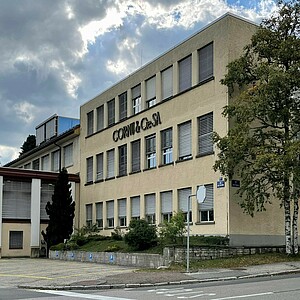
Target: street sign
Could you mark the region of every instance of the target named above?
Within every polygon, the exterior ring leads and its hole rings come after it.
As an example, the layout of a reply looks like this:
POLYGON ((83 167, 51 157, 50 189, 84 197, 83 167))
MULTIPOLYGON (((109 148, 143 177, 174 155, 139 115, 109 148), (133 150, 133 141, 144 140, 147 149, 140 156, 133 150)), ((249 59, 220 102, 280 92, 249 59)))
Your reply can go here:
POLYGON ((203 203, 205 201, 206 197, 206 189, 204 185, 200 186, 199 186, 197 190, 196 196, 198 203, 203 203))

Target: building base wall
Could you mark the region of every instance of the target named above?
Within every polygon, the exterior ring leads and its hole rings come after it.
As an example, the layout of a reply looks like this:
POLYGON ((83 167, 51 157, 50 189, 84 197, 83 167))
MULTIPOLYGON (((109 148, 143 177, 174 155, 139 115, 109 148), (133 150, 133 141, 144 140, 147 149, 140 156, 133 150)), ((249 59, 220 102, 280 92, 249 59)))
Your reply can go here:
POLYGON ((32 247, 31 250, 31 256, 29 257, 34 258, 38 258, 40 255, 40 248, 32 247))

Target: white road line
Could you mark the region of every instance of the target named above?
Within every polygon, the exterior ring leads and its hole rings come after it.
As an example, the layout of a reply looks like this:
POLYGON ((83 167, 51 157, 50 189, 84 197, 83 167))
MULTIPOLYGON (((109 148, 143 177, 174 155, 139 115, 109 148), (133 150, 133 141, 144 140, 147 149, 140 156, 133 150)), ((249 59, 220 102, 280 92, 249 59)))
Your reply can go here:
POLYGON ((50 294, 55 295, 64 296, 69 297, 86 299, 101 300, 134 300, 134 299, 115 297, 103 296, 99 295, 85 294, 78 293, 65 291, 44 290, 36 290, 37 292, 50 294))
POLYGON ((266 293, 250 294, 246 295, 232 296, 220 298, 214 298, 210 300, 220 300, 235 299, 242 298, 257 297, 267 295, 271 295, 275 293, 272 292, 264 292, 266 293))
POLYGON ((211 293, 206 293, 202 294, 199 294, 191 296, 184 296, 176 297, 179 299, 189 299, 201 297, 206 296, 214 296, 217 294, 211 293))

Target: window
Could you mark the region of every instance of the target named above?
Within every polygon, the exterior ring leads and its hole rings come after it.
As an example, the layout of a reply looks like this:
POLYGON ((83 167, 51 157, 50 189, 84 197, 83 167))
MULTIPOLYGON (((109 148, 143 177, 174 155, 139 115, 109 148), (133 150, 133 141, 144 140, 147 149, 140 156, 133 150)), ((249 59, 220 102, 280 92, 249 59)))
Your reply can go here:
POLYGON ((119 147, 119 176, 122 176, 127 175, 127 146, 126 144, 119 147))
POLYGON ((107 207, 107 227, 109 228, 113 228, 114 226, 114 202, 113 200, 111 201, 107 201, 106 205, 107 207))
POLYGON ((86 226, 91 227, 92 225, 92 204, 87 204, 86 207, 86 226))
POLYGON ((2 219, 16 219, 31 220, 31 182, 19 181, 8 180, 4 180, 3 190, 2 219))
POLYGON ((51 165, 52 171, 57 172, 59 171, 60 159, 60 151, 58 150, 53 152, 52 151, 51 161, 51 165))
POLYGON ((189 198, 190 213, 189 217, 189 221, 192 222, 192 215, 191 198, 188 197, 192 194, 191 193, 191 188, 186 188, 178 190, 178 194, 179 208, 183 213, 185 217, 185 222, 187 222, 188 203, 188 198, 189 198))
POLYGON ((133 88, 132 89, 132 100, 133 114, 136 114, 140 112, 141 110, 141 86, 140 84, 133 88))
POLYGON ((156 104, 156 81, 155 83, 156 78, 155 76, 147 80, 146 81, 146 97, 147 107, 149 108, 156 104))
POLYGON ((181 60, 178 65, 179 69, 179 92, 185 91, 185 90, 189 89, 192 85, 192 57, 190 54, 189 56, 181 60))
POLYGON ((32 166, 33 170, 39 170, 39 159, 37 159, 33 161, 32 166))
POLYGON ((103 228, 103 204, 101 201, 100 203, 96 203, 96 223, 99 228, 103 228))
POLYGON ((63 148, 64 160, 64 166, 67 167, 72 166, 73 164, 73 144, 70 144, 68 145, 63 148))
POLYGON ((186 123, 179 125, 178 131, 179 133, 179 160, 183 160, 188 159, 192 157, 191 152, 191 121, 186 122, 186 123))
POLYGON ((150 135, 152 136, 146 137, 146 157, 147 163, 146 161, 147 167, 148 169, 157 167, 156 166, 156 139, 155 135, 150 135))
POLYGON ((132 197, 131 200, 131 219, 140 219, 140 197, 138 196, 134 197, 132 197))
POLYGON ((169 68, 161 72, 162 88, 162 100, 164 100, 172 96, 173 94, 173 69, 174 68, 170 67, 169 68))
POLYGON ((118 202, 118 212, 119 224, 117 224, 121 227, 126 227, 126 200, 125 198, 123 199, 119 199, 118 202))
POLYGON ((23 231, 10 231, 9 234, 9 249, 23 249, 23 231))
POLYGON ((124 94, 119 95, 119 119, 120 121, 126 119, 127 117, 127 92, 122 93, 124 94))
POLYGON ((103 129, 104 127, 104 105, 102 105, 97 108, 97 131, 99 131, 103 129))
POLYGON ((131 143, 132 151, 132 173, 141 171, 140 170, 140 140, 138 140, 131 143))
POLYGON ((155 224, 155 215, 156 205, 155 194, 148 194, 150 195, 145 195, 145 217, 146 221, 150 224, 155 224))
POLYGON ((207 184, 206 186, 205 184, 206 190, 206 197, 204 202, 200 204, 199 205, 199 216, 200 222, 210 222, 214 221, 214 199, 213 184, 207 184))
MULTIPOLYGON (((48 171, 49 169, 49 155, 46 155, 42 157, 41 160, 41 170, 48 171)), ((25 169, 25 166, 24 167, 25 169)))
POLYGON ((90 111, 92 112, 87 113, 87 135, 89 135, 93 134, 94 130, 94 111, 90 111))
POLYGON ((113 178, 115 176, 114 171, 114 149, 107 151, 107 178, 113 178))
POLYGON ((114 124, 115 122, 115 100, 113 99, 111 100, 107 103, 108 107, 108 126, 110 126, 114 124))
POLYGON ((51 204, 52 200, 52 196, 54 192, 54 184, 48 183, 42 183, 41 186, 41 194, 40 213, 40 219, 43 220, 49 220, 49 217, 47 213, 46 212, 46 207, 48 200, 51 204))
POLYGON ((201 82, 213 76, 213 43, 211 43, 206 46, 202 48, 198 51, 199 59, 199 81, 201 82))
POLYGON ((24 169, 31 169, 31 163, 28 163, 24 165, 24 169))
POLYGON ((96 173, 96 180, 98 181, 103 180, 103 153, 101 153, 96 156, 96 168, 97 166, 96 173))
POLYGON ((161 198, 161 207, 162 221, 165 221, 170 222, 172 215, 172 191, 168 191, 164 192, 161 192, 160 196, 161 198))
POLYGON ((163 165, 172 163, 173 162, 172 145, 172 127, 161 132, 161 140, 162 158, 162 163, 163 165))
POLYGON ((87 167, 86 183, 90 183, 93 182, 93 157, 90 157, 86 159, 86 169, 87 167))
POLYGON ((213 131, 213 113, 209 113, 209 114, 202 116, 198 118, 198 143, 199 147, 198 152, 199 155, 204 155, 213 153, 213 141, 212 137, 213 131))

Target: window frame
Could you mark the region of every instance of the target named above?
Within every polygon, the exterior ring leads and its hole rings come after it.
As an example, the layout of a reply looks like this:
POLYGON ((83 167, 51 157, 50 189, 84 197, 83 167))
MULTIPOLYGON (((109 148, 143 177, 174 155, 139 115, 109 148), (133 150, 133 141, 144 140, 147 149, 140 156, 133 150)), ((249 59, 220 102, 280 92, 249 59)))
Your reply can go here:
POLYGON ((93 110, 87 113, 87 136, 92 135, 94 132, 94 112, 93 110))
POLYGON ((127 117, 127 91, 123 93, 118 96, 119 102, 119 121, 125 120, 127 117))
POLYGON ((113 99, 107 102, 107 113, 108 119, 107 117, 108 127, 110 126, 113 126, 115 123, 115 99, 113 99))
POLYGON ((119 158, 118 165, 119 169, 118 176, 126 176, 127 174, 127 144, 125 144, 118 147, 118 152, 119 158))
POLYGON ((211 42, 198 50, 198 57, 199 63, 198 67, 199 69, 199 83, 202 83, 208 80, 214 76, 214 44, 215 43, 211 42), (201 74, 203 74, 202 69, 205 69, 204 75, 201 74))
POLYGON ((145 151, 146 165, 146 169, 151 169, 156 168, 157 164, 156 159, 156 134, 152 134, 146 137, 145 138, 145 151), (154 142, 151 141, 154 140, 154 142))
POLYGON ((169 128, 162 131, 161 132, 161 149, 162 165, 165 165, 173 163, 173 131, 172 127, 169 128))
POLYGON ((19 230, 10 230, 9 233, 9 250, 19 250, 24 249, 24 232, 19 230))

